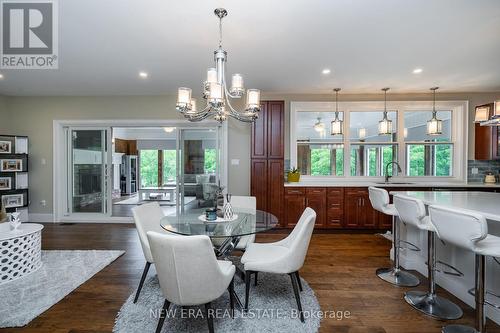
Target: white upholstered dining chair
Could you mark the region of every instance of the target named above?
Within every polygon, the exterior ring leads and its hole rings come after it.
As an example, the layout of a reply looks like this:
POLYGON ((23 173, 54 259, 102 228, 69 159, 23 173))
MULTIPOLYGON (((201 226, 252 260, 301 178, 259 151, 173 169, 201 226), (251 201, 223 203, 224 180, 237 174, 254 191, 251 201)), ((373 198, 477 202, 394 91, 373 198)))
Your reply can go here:
MULTIPOLYGON (((252 214, 256 214, 256 197, 250 196, 232 196, 231 200, 231 204, 234 210, 252 214)), ((245 236, 241 237, 236 247, 237 250, 245 251, 248 245, 255 242, 255 234, 245 236)))
POLYGON ((313 231, 316 218, 316 212, 307 206, 296 225, 288 237, 280 241, 272 243, 253 243, 248 246, 241 260, 244 265, 245 273, 246 292, 245 297, 245 309, 248 310, 250 286, 250 276, 255 272, 262 272, 280 274, 287 274, 290 276, 300 316, 300 320, 304 322, 299 290, 302 291, 302 287, 298 271, 303 265, 307 252, 311 236, 313 231))
POLYGON ((160 225, 160 220, 164 215, 160 205, 156 202, 152 202, 132 208, 134 220, 139 237, 141 245, 146 262, 136 294, 133 302, 136 303, 138 299, 144 282, 150 267, 154 262, 147 236, 147 231, 153 231, 162 232, 163 230, 160 225))
POLYGON ((180 237, 151 231, 147 233, 162 293, 165 299, 156 332, 160 333, 165 319, 164 313, 169 309, 171 303, 181 306, 205 305, 205 313, 210 333, 214 332, 213 321, 211 302, 221 296, 227 288, 229 292, 231 313, 234 309, 234 286, 233 282, 235 267, 230 261, 217 260, 208 236, 186 236, 180 237))

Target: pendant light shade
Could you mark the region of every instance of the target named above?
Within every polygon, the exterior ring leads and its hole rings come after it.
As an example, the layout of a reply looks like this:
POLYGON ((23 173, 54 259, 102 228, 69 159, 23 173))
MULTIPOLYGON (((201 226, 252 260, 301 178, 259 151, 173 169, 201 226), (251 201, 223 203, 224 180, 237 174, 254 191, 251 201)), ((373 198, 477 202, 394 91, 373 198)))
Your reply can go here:
POLYGON ((440 88, 438 87, 434 87, 429 89, 434 92, 433 93, 433 110, 432 117, 431 119, 427 121, 427 134, 432 136, 441 135, 442 133, 442 120, 438 119, 437 116, 437 112, 435 108, 436 96, 436 90, 440 88))
POLYGON ((388 120, 387 105, 387 91, 391 88, 383 88, 382 91, 384 91, 384 109, 383 118, 380 122, 379 120, 378 129, 378 134, 381 135, 388 135, 392 134, 392 120, 388 120))
POLYGON ((339 119, 338 102, 338 92, 342 89, 340 88, 336 88, 334 89, 336 98, 335 101, 336 106, 335 113, 335 117, 333 121, 331 121, 331 135, 343 135, 343 121, 339 119))

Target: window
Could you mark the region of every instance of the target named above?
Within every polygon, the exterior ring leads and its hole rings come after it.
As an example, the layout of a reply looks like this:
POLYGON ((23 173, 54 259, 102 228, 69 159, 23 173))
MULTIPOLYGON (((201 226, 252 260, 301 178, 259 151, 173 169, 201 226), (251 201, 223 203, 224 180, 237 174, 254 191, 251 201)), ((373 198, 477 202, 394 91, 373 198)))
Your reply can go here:
POLYGON ((163 185, 176 183, 175 182, 176 176, 176 150, 163 150, 163 185))
POLYGON ((204 149, 204 173, 207 174, 211 174, 215 173, 216 169, 216 160, 217 162, 216 155, 216 149, 210 148, 206 148, 208 149, 204 149))
MULTIPOLYGON (((297 147, 298 161, 296 166, 303 175, 324 176, 344 176, 344 154, 343 135, 330 135, 331 130, 330 123, 335 117, 335 112, 298 112, 297 115, 298 120, 297 125, 298 142, 297 147)), ((343 120, 343 112, 339 112, 339 119, 343 120)))
POLYGON ((452 160, 453 162, 453 147, 451 131, 452 119, 452 111, 441 111, 437 112, 437 118, 443 121, 443 125, 442 134, 438 136, 431 136, 426 134, 426 126, 427 122, 432 116, 432 111, 408 111, 404 113, 405 132, 404 138, 406 145, 406 172, 407 176, 443 176, 448 177, 453 175, 452 160))
POLYGON ((315 176, 322 175, 342 176, 343 174, 344 163, 343 152, 343 145, 300 144, 297 148, 298 150, 298 164, 297 166, 301 173, 305 175, 311 175, 315 176))
MULTIPOLYGON (((386 135, 379 135, 378 130, 379 121, 383 119, 383 112, 377 111, 355 111, 350 113, 350 122, 349 126, 350 132, 350 176, 385 176, 385 168, 387 164, 393 161, 398 161, 397 146, 397 112, 393 111, 388 111, 388 119, 392 121, 392 134, 386 135)), ((393 164, 387 173, 391 176, 397 174, 397 167, 393 164)))
POLYGON ((140 150, 139 152, 140 166, 139 170, 140 174, 141 188, 148 187, 158 187, 158 150, 140 150))
POLYGON ((388 101, 388 119, 392 121, 392 133, 387 135, 378 135, 379 121, 383 119, 383 101, 377 102, 339 102, 339 118, 344 121, 343 135, 330 135, 330 123, 335 117, 333 102, 291 102, 290 123, 290 167, 298 167, 305 180, 333 177, 382 177, 386 175, 412 178, 405 181, 417 181, 418 177, 445 177, 452 181, 462 181, 466 180, 467 150, 467 127, 467 101, 439 101, 436 105, 438 119, 442 120, 442 134, 437 136, 427 135, 427 121, 432 118, 432 101, 388 101), (398 173, 397 165, 389 165, 387 172, 385 167, 392 161, 398 162, 402 171, 398 173))

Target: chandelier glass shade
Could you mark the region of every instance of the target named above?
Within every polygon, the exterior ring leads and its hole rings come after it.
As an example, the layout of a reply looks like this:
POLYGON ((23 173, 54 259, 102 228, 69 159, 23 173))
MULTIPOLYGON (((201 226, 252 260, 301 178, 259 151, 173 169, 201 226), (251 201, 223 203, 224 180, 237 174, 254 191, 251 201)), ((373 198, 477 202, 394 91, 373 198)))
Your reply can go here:
POLYGON ((339 119, 338 102, 338 92, 342 89, 338 88, 334 89, 336 96, 335 102, 336 106, 335 113, 335 117, 333 121, 331 121, 331 134, 332 136, 337 135, 342 135, 343 133, 343 121, 339 119))
POLYGON ((227 87, 225 75, 225 65, 227 61, 227 52, 222 49, 222 18, 227 16, 227 11, 223 8, 217 8, 214 12, 219 19, 219 47, 214 53, 215 67, 208 69, 206 79, 203 85, 203 97, 206 101, 206 105, 200 106, 200 110, 197 109, 196 100, 192 98, 192 89, 183 87, 179 88, 176 109, 190 121, 200 121, 210 117, 220 122, 224 121, 229 117, 246 122, 253 122, 258 118, 260 110, 260 90, 256 89, 248 89, 246 92, 246 102, 244 110, 236 110, 231 103, 231 99, 241 99, 245 94, 243 75, 237 73, 232 75, 231 82, 231 87, 227 87))
POLYGON ((427 134, 433 136, 442 134, 442 120, 438 119, 437 116, 437 112, 435 108, 436 96, 436 90, 440 88, 438 87, 434 87, 429 89, 434 92, 433 93, 433 108, 432 117, 431 119, 427 121, 427 134))
POLYGON ((387 91, 391 88, 383 88, 382 91, 384 91, 384 106, 383 119, 379 121, 378 128, 378 134, 381 135, 391 135, 393 131, 392 122, 393 121, 388 119, 387 104, 387 91))

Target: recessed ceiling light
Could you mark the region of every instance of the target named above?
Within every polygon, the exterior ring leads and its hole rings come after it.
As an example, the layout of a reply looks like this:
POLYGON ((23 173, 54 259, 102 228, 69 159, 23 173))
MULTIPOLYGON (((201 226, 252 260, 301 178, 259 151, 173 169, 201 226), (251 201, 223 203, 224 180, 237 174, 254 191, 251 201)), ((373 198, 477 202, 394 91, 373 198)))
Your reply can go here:
POLYGON ((164 127, 163 130, 167 133, 171 133, 177 128, 175 127, 164 127))
POLYGON ((423 69, 421 68, 416 68, 412 71, 414 75, 415 74, 419 74, 423 72, 423 69))
POLYGON ((4 75, 2 74, 0 74, 0 80, 4 79, 4 75))
POLYGON ((143 71, 140 71, 139 73, 139 77, 144 78, 142 79, 148 78, 148 73, 143 71))
POLYGON ((322 74, 326 75, 331 73, 331 70, 327 68, 322 70, 322 74))

